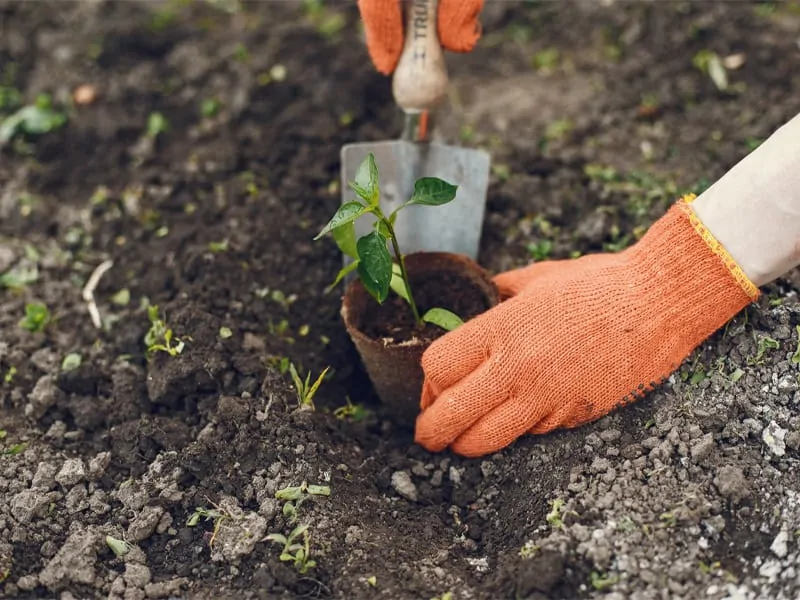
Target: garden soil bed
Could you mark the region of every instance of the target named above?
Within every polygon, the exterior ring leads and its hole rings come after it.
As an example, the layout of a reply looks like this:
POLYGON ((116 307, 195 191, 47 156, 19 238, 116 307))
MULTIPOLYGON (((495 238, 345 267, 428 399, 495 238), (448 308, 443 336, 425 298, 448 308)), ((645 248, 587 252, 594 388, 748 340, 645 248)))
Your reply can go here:
MULTIPOLYGON (((648 398, 582 429, 522 440, 502 452, 477 460, 426 452, 383 417, 340 320, 338 294, 322 294, 342 263, 333 241, 311 242, 338 205, 339 149, 344 143, 397 137, 402 123, 391 102, 390 83, 368 65, 354 4, 194 2, 14 2, 0 1, 0 110, 11 112, 16 90, 25 105, 46 92, 60 111, 78 85, 96 86, 96 99, 69 109, 67 124, 28 144, 18 140, 0 150, 0 273, 29 274, 24 287, 0 291, 0 589, 7 598, 267 598, 418 599, 577 598, 797 598, 800 503, 800 399, 797 362, 800 277, 793 272, 699 349, 671 379, 648 398), (293 528, 275 491, 305 483, 329 486, 331 495, 312 496, 298 508, 299 522, 308 524, 314 568, 300 575, 266 536, 293 528), (175 356, 159 351, 146 361, 147 303, 157 305, 185 348, 175 356), (332 367, 310 410, 298 410, 287 368, 291 361, 303 376, 332 367), (44 302, 54 319, 42 333, 30 333, 18 324, 30 302, 44 302), (95 329, 81 291, 95 268, 112 259, 93 294, 105 327, 95 329), (335 412, 347 399, 369 410, 364 416, 335 412), (121 558, 108 549, 106 535, 129 544, 121 558)), ((455 92, 441 124, 451 139, 491 150, 494 167, 480 263, 494 272, 542 259, 621 248, 633 242, 678 194, 707 186, 800 109, 800 19, 796 5, 733 3, 496 3, 486 8, 482 46, 469 56, 449 56, 455 92), (726 91, 692 63, 703 51, 716 52, 729 67, 726 91)))

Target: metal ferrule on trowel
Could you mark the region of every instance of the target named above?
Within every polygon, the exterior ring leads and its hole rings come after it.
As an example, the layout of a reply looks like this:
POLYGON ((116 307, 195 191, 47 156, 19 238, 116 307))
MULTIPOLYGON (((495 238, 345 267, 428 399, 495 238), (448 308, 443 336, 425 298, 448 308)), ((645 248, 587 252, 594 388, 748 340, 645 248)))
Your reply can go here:
MULTIPOLYGON (((382 211, 387 215, 407 201, 412 195, 415 182, 422 177, 436 177, 459 186, 455 200, 448 204, 436 207, 411 205, 400 212, 394 227, 401 251, 405 254, 421 251, 438 251, 458 253, 477 259, 484 216, 491 158, 485 151, 450 146, 431 141, 435 109, 441 105, 447 96, 449 82, 443 51, 438 38, 436 23, 438 0, 413 0, 405 3, 406 33, 404 49, 393 76, 393 93, 395 101, 405 114, 405 125, 400 139, 347 145, 342 150, 342 203, 354 200, 355 196, 348 183, 354 180, 359 164, 372 152, 379 171, 382 211)), ((375 219, 368 216, 355 221, 356 237, 369 234, 375 219)), ((351 262, 350 257, 344 256, 345 266, 351 262)), ((351 280, 355 273, 351 273, 345 281, 351 280)))

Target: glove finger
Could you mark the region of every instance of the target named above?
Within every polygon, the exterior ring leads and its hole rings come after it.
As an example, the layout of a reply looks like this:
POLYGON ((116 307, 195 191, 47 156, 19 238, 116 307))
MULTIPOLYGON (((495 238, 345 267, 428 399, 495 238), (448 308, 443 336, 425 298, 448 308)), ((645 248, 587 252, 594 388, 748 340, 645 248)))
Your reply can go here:
POLYGON ((502 356, 490 358, 464 379, 441 393, 435 401, 417 417, 415 441, 430 451, 439 451, 445 448, 484 415, 507 400, 509 396, 508 386, 507 363, 502 356))
POLYGON ((533 400, 528 396, 518 395, 499 405, 476 422, 452 443, 451 448, 455 453, 468 457, 477 457, 496 452, 507 446, 533 428, 535 424, 547 419, 551 411, 551 403, 543 400, 533 400))
POLYGON ((427 384, 428 394, 423 394, 422 406, 423 410, 443 391, 465 378, 479 367, 489 356, 488 338, 483 332, 483 324, 484 318, 492 315, 490 310, 436 340, 423 354, 421 364, 427 384))
POLYGON ((371 59, 376 69, 384 75, 388 75, 393 72, 399 60, 404 42, 404 30, 401 6, 399 0, 358 0, 359 9, 365 29, 367 48, 371 59))
POLYGON ((484 4, 484 0, 440 0, 438 15, 438 31, 441 44, 450 51, 463 53, 472 51, 481 35, 481 26, 478 18, 484 4))

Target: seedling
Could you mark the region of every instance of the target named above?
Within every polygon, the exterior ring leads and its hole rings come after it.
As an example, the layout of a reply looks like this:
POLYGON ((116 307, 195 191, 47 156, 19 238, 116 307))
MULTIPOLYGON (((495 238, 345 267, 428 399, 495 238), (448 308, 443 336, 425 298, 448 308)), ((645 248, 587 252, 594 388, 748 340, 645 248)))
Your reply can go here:
POLYGON ((186 524, 189 527, 195 527, 203 518, 206 522, 210 520, 214 522, 214 526, 212 535, 209 541, 209 546, 212 547, 221 527, 222 523, 228 516, 224 511, 217 509, 208 509, 201 507, 196 507, 195 511, 190 516, 186 524))
POLYGON ((67 120, 66 115, 53 109, 50 97, 45 94, 40 94, 34 104, 22 107, 18 111, 4 119, 0 125, 0 145, 8 142, 17 135, 38 136, 54 131, 64 126, 67 120))
POLYGON ((800 364, 800 325, 796 326, 796 331, 798 335, 798 344, 796 349, 791 358, 791 362, 794 364, 800 364))
POLYGON ((593 571, 590 575, 590 581, 593 588, 599 591, 605 590, 617 583, 618 579, 617 575, 611 575, 603 574, 593 571))
POLYGON ((355 422, 362 421, 367 415, 368 411, 362 406, 358 404, 353 404, 349 396, 346 396, 346 404, 334 410, 334 415, 337 419, 344 420, 349 419, 355 422))
POLYGON ((748 363, 752 365, 755 364, 760 364, 768 350, 778 349, 780 345, 778 341, 768 336, 759 337, 756 356, 748 359, 748 363))
POLYGON ((320 374, 312 385, 311 382, 311 371, 307 373, 305 380, 301 379, 293 363, 289 363, 289 371, 293 381, 299 405, 305 407, 315 410, 313 399, 330 367, 326 367, 320 374))
POLYGON ((519 552, 520 558, 525 559, 533 558, 540 549, 541 548, 531 540, 528 540, 522 547, 519 552))
POLYGON ((564 500, 557 498, 550 502, 551 510, 546 516, 546 520, 553 529, 562 528, 564 525, 562 517, 562 509, 564 505, 564 500))
POLYGON ((133 547, 129 542, 115 538, 107 534, 105 541, 107 545, 118 558, 123 556, 127 554, 133 547))
POLYGON ((302 524, 294 528, 288 537, 278 533, 272 533, 267 536, 268 540, 284 545, 279 557, 281 561, 291 561, 296 570, 301 574, 305 574, 308 570, 316 566, 316 561, 310 558, 310 537, 308 533, 308 524, 302 524))
POLYGON ((460 317, 443 308, 431 308, 424 315, 420 314, 412 293, 404 257, 400 250, 394 227, 398 214, 403 208, 414 205, 439 206, 449 203, 456 197, 457 186, 434 177, 425 177, 416 181, 412 197, 387 217, 380 207, 379 173, 374 156, 371 152, 359 167, 354 180, 350 185, 359 198, 342 205, 331 219, 313 240, 317 240, 330 232, 341 251, 354 260, 342 269, 330 287, 334 287, 351 272, 356 271, 364 287, 377 302, 385 303, 391 289, 408 303, 418 327, 424 327, 426 321, 450 331, 463 323, 460 317), (372 232, 356 239, 354 222, 369 213, 376 218, 372 232), (387 247, 387 243, 391 243, 394 260, 387 247))
POLYGON ((30 303, 25 305, 25 317, 19 321, 19 327, 35 333, 43 331, 49 323, 51 318, 48 308, 43 303, 30 303))
POLYGON ((282 511, 283 515, 287 517, 290 523, 296 522, 298 515, 298 510, 303 502, 310 496, 330 496, 330 487, 310 484, 304 482, 299 486, 290 486, 277 491, 274 496, 278 499, 285 501, 282 511))
POLYGON ((167 131, 169 127, 168 121, 161 112, 153 112, 148 115, 148 118, 146 132, 147 136, 154 139, 159 135, 167 131))
POLYGON ((148 317, 152 325, 145 336, 144 341, 147 347, 146 355, 149 357, 156 352, 161 351, 165 352, 171 356, 177 356, 183 351, 185 344, 181 339, 174 337, 172 329, 167 326, 165 322, 159 315, 158 306, 154 305, 148 307, 148 317))

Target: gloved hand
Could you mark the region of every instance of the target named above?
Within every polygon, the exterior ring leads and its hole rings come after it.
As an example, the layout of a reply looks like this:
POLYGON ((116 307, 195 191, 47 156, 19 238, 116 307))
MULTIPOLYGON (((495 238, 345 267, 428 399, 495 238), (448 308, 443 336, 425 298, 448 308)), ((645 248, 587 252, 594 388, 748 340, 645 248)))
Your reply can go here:
MULTIPOLYGON (((364 23, 368 50, 374 65, 379 72, 388 75, 393 72, 399 60, 404 44, 404 23, 400 0, 358 0, 359 9, 364 23)), ((462 53, 471 51, 480 37, 480 24, 478 18, 485 0, 439 0, 437 29, 441 45, 449 51, 462 53)))
POLYGON ((598 419, 623 404, 641 397, 675 371, 696 347, 760 295, 758 289, 700 221, 692 209, 692 196, 680 200, 633 246, 617 254, 590 255, 574 260, 550 261, 501 274, 495 279, 506 301, 437 340, 425 353, 421 362, 426 375, 415 440, 431 452, 449 448, 464 456, 479 456, 498 451, 526 432, 541 434, 559 428, 570 428, 598 419))

